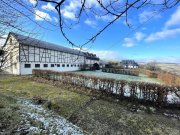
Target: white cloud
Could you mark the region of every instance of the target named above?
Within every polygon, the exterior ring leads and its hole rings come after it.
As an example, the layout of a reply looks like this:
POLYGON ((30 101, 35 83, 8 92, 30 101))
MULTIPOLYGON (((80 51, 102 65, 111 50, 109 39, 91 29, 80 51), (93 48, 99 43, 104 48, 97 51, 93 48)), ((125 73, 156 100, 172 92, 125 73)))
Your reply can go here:
POLYGON ((72 11, 77 11, 78 9, 81 5, 82 4, 78 1, 80 0, 71 0, 69 4, 65 6, 65 10, 72 11))
POLYGON ((125 47, 131 47, 135 46, 136 43, 142 41, 146 36, 144 33, 140 32, 136 32, 132 38, 124 38, 123 45, 125 47))
POLYGON ((34 7, 36 5, 37 1, 38 0, 29 0, 29 1, 34 7))
POLYGON ((76 17, 74 13, 73 12, 65 11, 64 10, 63 15, 66 19, 75 20, 76 20, 76 17))
POLYGON ((52 19, 48 13, 43 12, 39 10, 35 10, 35 20, 40 21, 47 20, 51 21, 52 19))
POLYGON ((74 47, 74 48, 71 49, 79 50, 84 52, 88 52, 91 53, 96 54, 96 56, 100 58, 102 60, 120 60, 122 57, 118 54, 120 53, 116 51, 102 50, 98 50, 94 49, 88 50, 87 48, 83 48, 83 50, 82 50, 79 48, 74 47))
POLYGON ((133 38, 124 38, 124 41, 123 46, 126 47, 133 47, 135 44, 135 42, 133 38))
POLYGON ((94 28, 95 26, 96 28, 97 24, 95 21, 88 19, 87 19, 83 22, 88 25, 89 25, 89 26, 94 28))
POLYGON ((73 1, 69 1, 71 2, 65 6, 64 7, 62 10, 62 14, 64 17, 64 18, 72 20, 76 20, 76 13, 78 9, 81 5, 81 3, 77 0, 71 0, 73 1))
POLYGON ((171 15, 170 19, 166 22, 165 26, 166 28, 169 27, 179 25, 180 27, 180 5, 175 12, 171 15))
POLYGON ((43 5, 41 8, 48 11, 52 11, 56 12, 55 8, 51 3, 47 3, 47 5, 43 5))
POLYGON ((87 8, 88 7, 97 6, 98 4, 99 3, 95 0, 87 0, 86 3, 87 8))
MULTIPOLYGON (((64 18, 75 21, 76 20, 77 20, 76 16, 81 7, 81 3, 80 0, 67 0, 67 1, 63 9, 62 10, 62 14, 64 18)), ((87 0, 85 4, 86 8, 90 8, 93 7, 98 8, 99 5, 97 1, 95 0, 87 0)), ((103 0, 103 2, 107 1, 109 0, 103 0)), ((104 17, 103 19, 108 19, 104 17)))
POLYGON ((135 39, 138 41, 142 41, 140 40, 144 39, 145 36, 147 36, 143 33, 141 32, 136 32, 135 35, 135 39))
POLYGON ((145 41, 149 42, 162 39, 168 38, 176 36, 180 34, 180 28, 176 28, 178 29, 166 29, 159 32, 153 33, 148 36, 145 40, 145 41))
POLYGON ((143 11, 143 12, 139 14, 139 22, 142 23, 146 22, 148 19, 152 18, 152 17, 157 19, 162 17, 158 14, 157 13, 156 11, 143 11))
POLYGON ((121 57, 118 52, 114 51, 102 50, 92 50, 89 52, 91 52, 97 55, 100 59, 107 60, 120 60, 121 58, 121 57))
POLYGON ((175 36, 180 35, 180 28, 173 28, 169 29, 169 27, 180 25, 180 6, 179 6, 176 11, 172 14, 168 21, 166 22, 163 30, 150 34, 145 40, 145 41, 149 42, 158 40, 163 39, 169 38, 168 39, 172 37, 177 37, 175 36))

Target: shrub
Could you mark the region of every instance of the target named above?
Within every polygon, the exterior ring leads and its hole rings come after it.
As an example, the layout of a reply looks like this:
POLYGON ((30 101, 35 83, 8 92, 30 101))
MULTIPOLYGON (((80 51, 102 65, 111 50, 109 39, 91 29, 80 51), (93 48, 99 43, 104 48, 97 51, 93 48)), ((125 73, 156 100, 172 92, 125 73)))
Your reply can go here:
MULTIPOLYGON (((167 99, 167 95, 170 94, 175 95, 180 92, 180 87, 178 86, 173 86, 156 84, 150 83, 140 82, 130 81, 128 82, 124 80, 117 80, 108 78, 104 78, 94 77, 84 75, 70 72, 58 72, 46 70, 33 70, 33 74, 38 77, 41 76, 41 77, 49 80, 58 81, 66 85, 68 84, 77 87, 91 88, 90 89, 99 91, 105 94, 106 95, 114 95, 121 98, 124 97, 132 99, 136 99, 145 102, 149 102, 157 104, 159 106, 168 105, 171 103, 168 103, 167 99)), ((170 104, 179 104, 180 99, 177 101, 179 102, 175 101, 170 104)), ((177 98, 180 98, 178 95, 177 98)))

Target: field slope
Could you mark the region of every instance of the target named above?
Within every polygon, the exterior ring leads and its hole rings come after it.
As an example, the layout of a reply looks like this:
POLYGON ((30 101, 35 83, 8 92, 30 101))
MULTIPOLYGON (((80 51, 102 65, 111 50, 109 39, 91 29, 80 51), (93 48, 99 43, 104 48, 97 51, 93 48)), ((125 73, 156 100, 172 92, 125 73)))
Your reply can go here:
MULTIPOLYGON (((80 128, 79 130, 85 130, 84 134, 123 134, 133 134, 138 135, 149 134, 176 135, 180 134, 180 122, 179 118, 180 113, 178 110, 174 111, 170 110, 159 110, 149 106, 146 107, 138 104, 125 101, 116 100, 110 97, 106 101, 97 95, 87 90, 81 88, 73 89, 66 85, 62 85, 58 87, 54 86, 49 83, 41 83, 33 81, 26 76, 0 76, 0 135, 8 131, 12 131, 11 134, 16 134, 13 132, 17 131, 18 126, 22 125, 23 118, 20 112, 21 108, 20 99, 22 99, 29 102, 34 101, 35 98, 40 99, 41 103, 40 110, 36 110, 34 107, 34 113, 45 109, 47 112, 52 111, 53 115, 57 116, 61 116, 68 120, 80 128), (7 129, 11 124, 11 130, 7 129), (14 113, 4 113, 10 111, 14 113), (171 118, 169 114, 173 114, 171 118), (6 126, 5 123, 10 123, 6 126)), ((33 121, 34 127, 40 128, 44 128, 40 122, 33 121)), ((55 129, 52 133, 59 134, 55 129)), ((40 132, 39 134, 44 134, 44 132, 40 132)), ((42 115, 47 115, 45 114, 40 112, 42 115)), ((46 117, 44 116, 45 121, 46 117)))

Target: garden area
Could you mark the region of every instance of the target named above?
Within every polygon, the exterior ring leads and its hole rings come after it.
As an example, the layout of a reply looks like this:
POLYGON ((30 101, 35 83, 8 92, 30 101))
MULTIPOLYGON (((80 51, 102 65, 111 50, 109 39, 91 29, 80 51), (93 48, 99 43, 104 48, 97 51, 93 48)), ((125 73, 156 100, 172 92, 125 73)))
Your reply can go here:
POLYGON ((42 135, 47 134, 79 134, 77 135, 86 134, 135 134, 139 135, 147 134, 151 135, 154 134, 171 134, 173 135, 180 134, 180 113, 179 106, 180 108, 179 86, 172 86, 168 85, 156 78, 151 78, 146 75, 141 73, 137 76, 108 73, 99 71, 87 71, 65 72, 59 72, 44 70, 33 70, 33 76, 18 76, 6 75, 0 76, 0 124, 0 134, 38 134, 42 135))
POLYGON ((180 113, 178 109, 172 109, 158 108, 154 106, 141 104, 135 101, 130 103, 128 100, 121 100, 108 95, 105 96, 98 92, 78 86, 72 87, 71 85, 38 77, 26 76, 0 76, 0 114, 1 118, 0 125, 0 134, 16 134, 20 133, 29 134, 98 134, 138 134, 136 135, 145 134, 160 134, 164 135, 169 134, 176 135, 180 133, 179 129, 180 123, 180 113))

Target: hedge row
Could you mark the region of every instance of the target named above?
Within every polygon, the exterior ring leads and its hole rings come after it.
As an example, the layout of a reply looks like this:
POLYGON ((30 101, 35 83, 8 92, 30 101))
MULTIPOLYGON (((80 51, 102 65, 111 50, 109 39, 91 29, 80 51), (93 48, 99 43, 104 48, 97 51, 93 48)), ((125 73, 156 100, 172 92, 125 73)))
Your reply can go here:
POLYGON ((114 95, 118 98, 126 98, 133 99, 145 102, 149 102, 154 103, 159 106, 168 106, 173 105, 180 107, 180 86, 168 86, 164 85, 156 84, 141 82, 118 80, 107 78, 101 78, 83 75, 81 74, 70 72, 58 72, 46 70, 33 70, 33 75, 36 77, 41 77, 50 80, 59 81, 63 83, 64 84, 72 85, 74 87, 78 86, 94 90, 102 91, 102 92, 107 94, 114 95))
POLYGON ((127 75, 138 76, 139 74, 139 72, 135 70, 126 69, 122 69, 108 68, 102 68, 102 72, 112 73, 119 74, 123 74, 127 75))

